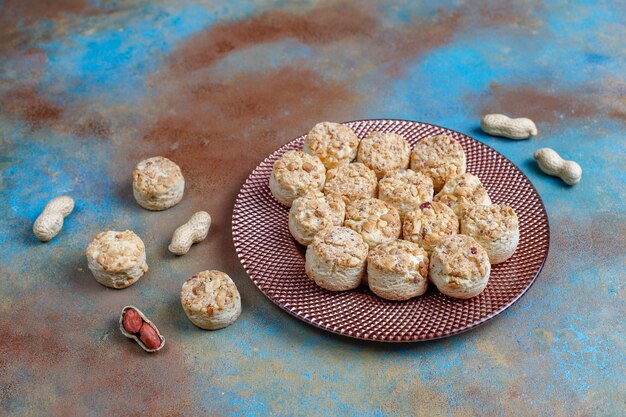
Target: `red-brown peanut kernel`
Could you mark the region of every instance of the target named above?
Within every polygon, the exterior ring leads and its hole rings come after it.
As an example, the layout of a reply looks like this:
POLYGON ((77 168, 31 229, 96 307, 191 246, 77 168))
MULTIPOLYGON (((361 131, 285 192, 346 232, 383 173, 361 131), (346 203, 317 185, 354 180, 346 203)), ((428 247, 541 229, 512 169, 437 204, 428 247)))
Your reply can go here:
POLYGON ((148 349, 157 349, 161 344, 160 338, 154 328, 149 324, 144 322, 140 330, 140 339, 148 349))
POLYGON ((137 311, 129 307, 124 314, 123 321, 123 326, 126 331, 130 333, 135 333, 139 332, 143 322, 142 319, 137 311))

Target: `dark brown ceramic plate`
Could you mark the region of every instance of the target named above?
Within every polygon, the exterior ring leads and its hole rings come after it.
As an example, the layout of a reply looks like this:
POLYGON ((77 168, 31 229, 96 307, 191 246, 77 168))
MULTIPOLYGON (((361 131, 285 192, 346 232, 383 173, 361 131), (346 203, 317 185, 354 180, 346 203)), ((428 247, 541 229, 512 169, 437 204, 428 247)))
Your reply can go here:
POLYGON ((274 200, 268 187, 268 180, 274 162, 287 150, 302 148, 305 136, 294 139, 265 159, 251 174, 241 189, 234 207, 232 228, 235 248, 243 266, 256 286, 275 304, 301 320, 334 333, 361 339, 395 342, 429 340, 453 335, 474 328, 499 314, 509 307, 529 289, 541 270, 548 252, 550 234, 547 215, 541 199, 528 178, 511 162, 493 149, 466 135, 444 128, 419 122, 396 120, 364 120, 345 123, 362 138, 372 131, 395 132, 403 135, 412 145, 422 138, 445 133, 462 143, 467 156, 467 170, 480 178, 494 203, 508 204, 516 210, 520 225, 520 242, 515 254, 506 262, 493 267, 488 285, 482 294, 470 300, 457 300, 441 294, 432 286, 425 295, 403 302, 388 301, 375 296, 365 288, 344 292, 330 292, 319 287, 304 274, 304 249, 294 241, 288 229, 288 209, 274 200))

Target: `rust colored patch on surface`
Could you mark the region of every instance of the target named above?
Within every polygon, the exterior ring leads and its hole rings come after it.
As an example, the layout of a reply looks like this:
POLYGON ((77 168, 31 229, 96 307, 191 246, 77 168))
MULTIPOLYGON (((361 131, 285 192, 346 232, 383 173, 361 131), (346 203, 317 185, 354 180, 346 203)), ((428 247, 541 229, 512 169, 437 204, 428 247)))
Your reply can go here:
POLYGON ((461 29, 462 21, 462 12, 440 10, 432 19, 421 18, 415 19, 409 26, 386 33, 380 33, 376 35, 379 53, 386 61, 391 62, 387 73, 391 77, 399 77, 402 73, 402 67, 407 60, 414 59, 424 53, 434 49, 451 41, 455 33, 461 29))
MULTIPOLYGON (((480 2, 474 3, 467 7, 475 7, 480 19, 485 22, 489 22, 490 25, 498 25, 508 27, 512 25, 537 28, 540 24, 537 20, 532 18, 532 13, 533 9, 543 9, 544 7, 540 1, 534 2, 519 2, 508 0, 484 0, 480 2)), ((468 14, 472 10, 467 10, 468 14)))
POLYGON ((274 10, 250 18, 229 23, 218 24, 207 30, 197 34, 184 44, 172 55, 171 67, 177 72, 185 72, 212 65, 229 53, 262 43, 292 38, 309 45, 326 43, 354 36, 367 34, 375 25, 375 18, 364 8, 349 3, 345 4, 331 4, 314 8, 305 13, 299 14, 284 10, 274 10))
POLYGON ((548 88, 541 89, 528 85, 507 86, 494 83, 490 89, 490 96, 487 102, 482 108, 482 114, 491 113, 502 113, 514 117, 527 117, 537 122, 553 123, 565 118, 586 118, 597 114, 601 111, 596 103, 582 93, 572 92, 547 92, 548 88))
POLYGON ((59 106, 46 97, 41 95, 35 88, 23 86, 6 92, 0 99, 0 105, 4 111, 21 119, 32 127, 37 128, 47 125, 57 121, 62 117, 64 110, 59 106))
POLYGON ((168 85, 175 87, 170 91, 166 91, 157 101, 165 105, 143 137, 158 149, 185 167, 192 177, 191 185, 202 190, 215 187, 220 189, 226 181, 232 187, 240 185, 243 177, 264 157, 291 137, 307 130, 317 121, 327 118, 336 119, 344 115, 353 102, 353 98, 346 87, 325 79, 310 70, 297 67, 286 67, 271 73, 243 73, 224 81, 213 80, 209 76, 194 80, 177 82, 169 79, 168 85))
POLYGON ((74 134, 82 138, 90 137, 103 138, 108 137, 112 132, 110 122, 99 113, 82 108, 77 104, 64 108, 57 104, 47 96, 42 94, 36 87, 28 86, 21 86, 6 92, 0 96, 0 110, 19 119, 33 129, 48 128, 53 128, 61 132, 74 134))
POLYGON ((18 0, 7 0, 2 5, 2 10, 0 14, 0 39, 4 39, 0 44, 0 54, 12 54, 30 43, 31 37, 26 29, 40 21, 52 20, 56 19, 66 14, 81 14, 93 12, 95 10, 89 4, 89 0, 61 0, 57 1, 39 0, 28 1, 18 0))
POLYGON ((75 134, 79 137, 84 138, 90 137, 92 136, 100 139, 108 137, 112 134, 112 130, 110 126, 110 122, 98 113, 92 113, 78 119, 71 130, 75 134))
POLYGON ((609 117, 612 119, 620 121, 624 123, 626 123, 626 111, 616 110, 611 110, 613 111, 609 112, 609 117))
POLYGON ((33 306, 43 315, 56 314, 47 301, 38 296, 31 296, 22 301, 12 302, 11 311, 0 316, 0 366, 3 370, 0 382, 23 380, 25 374, 34 381, 36 389, 17 392, 17 397, 6 400, 23 399, 31 408, 31 413, 38 414, 37 408, 46 403, 46 412, 55 415, 88 415, 90 410, 97 409, 108 415, 132 415, 136 413, 155 415, 198 414, 190 410, 191 401, 184 354, 177 343, 168 344, 158 354, 148 354, 120 334, 116 314, 109 319, 101 315, 87 314, 79 309, 65 309, 63 320, 33 320, 33 306), (61 397, 49 397, 47 393, 54 391, 58 380, 63 380, 63 389, 71 393, 76 402, 69 403, 61 397), (88 369, 88 372, 80 372, 80 378, 74 377, 78 369, 88 369))

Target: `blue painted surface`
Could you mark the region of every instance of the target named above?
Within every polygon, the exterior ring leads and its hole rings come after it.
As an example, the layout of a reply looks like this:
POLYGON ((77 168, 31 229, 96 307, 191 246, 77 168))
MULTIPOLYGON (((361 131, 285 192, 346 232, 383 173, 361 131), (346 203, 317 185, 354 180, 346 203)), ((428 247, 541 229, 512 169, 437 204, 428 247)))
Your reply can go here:
POLYGON ((0 54, 0 193, 3 215, 0 219, 0 365, 0 415, 114 415, 150 412, 155 415, 469 415, 617 416, 626 414, 624 358, 626 200, 626 105, 625 8, 621 2, 572 2, 484 3, 480 6, 450 3, 383 5, 368 2, 346 12, 334 3, 235 2, 187 4, 175 0, 155 2, 65 2, 57 8, 32 1, 37 13, 19 8, 19 2, 4 1, 0 54), (273 306, 249 281, 235 257, 230 239, 229 218, 234 196, 249 171, 270 152, 320 121, 387 117, 426 121, 464 132, 495 148, 518 165, 538 189, 549 213, 552 235, 549 259, 535 286, 517 303, 494 321, 458 337, 412 345, 385 345, 349 340, 309 327, 273 306), (244 313, 233 326, 217 332, 200 332, 185 318, 177 297, 184 277, 208 268, 224 270, 232 276, 242 293, 244 313), (123 292, 104 289, 91 278, 83 254, 88 243, 100 230, 133 228, 146 242, 150 273, 123 292), (138 208, 129 189, 130 172, 137 159, 159 153, 181 159, 189 186, 185 199, 178 207, 156 214, 138 208), (125 304, 137 304, 164 332, 168 346, 157 355, 147 356, 119 334, 114 321, 125 304), (479 118, 486 108, 535 116, 541 135, 523 142, 490 137, 478 130, 479 118), (210 238, 181 258, 170 257, 165 249, 172 231, 191 211, 204 207, 215 216, 210 238), (58 237, 41 245, 31 233, 32 223, 49 198, 62 194, 73 195, 77 205, 58 237), (582 182, 572 188, 540 172, 532 160, 533 151, 546 145, 583 165, 582 182), (183 117, 196 106, 233 117, 234 128, 212 117, 178 140, 152 140, 160 120, 182 121, 182 131, 194 122, 183 117), (355 16, 371 18, 365 31, 339 35, 338 25, 324 26, 334 15, 355 16), (286 78, 284 90, 271 76, 286 68, 315 84, 306 101, 286 78), (170 62, 198 51, 200 61, 221 48, 215 59, 177 70, 170 62), (283 107, 253 81, 260 77, 270 83, 283 107), (200 91, 213 83, 224 87, 198 98, 188 91, 200 91), (185 159, 203 143, 210 146, 200 159, 185 159), (259 20, 280 36, 259 37, 259 20), (220 32, 235 40, 232 51, 219 42, 220 32), (214 170, 232 167, 230 178, 214 170), (307 30, 301 15, 316 24, 307 30))

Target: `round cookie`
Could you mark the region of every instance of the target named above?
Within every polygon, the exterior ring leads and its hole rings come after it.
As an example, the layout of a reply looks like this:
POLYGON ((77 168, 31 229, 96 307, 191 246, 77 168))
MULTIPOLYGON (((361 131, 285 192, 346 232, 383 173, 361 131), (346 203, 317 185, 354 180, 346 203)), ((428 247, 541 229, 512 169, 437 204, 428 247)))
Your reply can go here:
POLYGON ((466 157, 463 149, 460 143, 446 135, 440 135, 422 139, 415 145, 411 155, 411 169, 420 172, 432 178, 435 192, 439 191, 449 179, 455 176, 466 173, 466 157))
POLYGON ((333 291, 341 291, 353 289, 359 286, 365 273, 368 248, 360 235, 349 228, 343 227, 328 227, 316 235, 311 245, 307 246, 305 268, 306 275, 321 287, 333 291))
POLYGON ((378 190, 378 198, 393 205, 397 210, 402 220, 409 211, 416 208, 422 203, 432 200, 433 196, 433 187, 432 180, 423 174, 409 169, 391 172, 387 174, 379 181, 378 190))
POLYGON ((313 190, 321 190, 324 185, 326 177, 326 171, 324 166, 317 156, 310 155, 298 150, 291 150, 284 153, 274 164, 269 181, 269 187, 275 199, 280 203, 286 206, 291 207, 293 200, 313 190))
POLYGON ((514 210, 510 207, 506 205, 479 205, 467 208, 461 220, 461 233, 469 236, 473 238, 486 250, 491 264, 496 264, 504 262, 512 256, 516 249, 519 242, 519 225, 518 218, 514 210))
POLYGON ((289 213, 289 229, 293 237, 300 243, 306 246, 312 243, 314 237, 317 233, 326 228, 332 226, 342 226, 344 221, 345 213, 345 202, 338 196, 332 195, 326 196, 319 191, 315 191, 294 200, 289 213))
POLYGON ((134 232, 127 230, 123 232, 115 231, 108 231, 100 233, 89 245, 86 250, 88 266, 97 281, 104 286, 117 289, 123 289, 135 283, 149 269, 146 260, 145 247, 143 242, 134 232))
POLYGON ((324 193, 328 195, 339 195, 347 203, 358 199, 370 197, 376 197, 378 181, 375 173, 363 164, 357 162, 331 169, 327 173, 327 179, 324 188, 324 193))
POLYGON ((367 198, 350 202, 346 208, 346 215, 344 225, 349 228, 360 234, 370 249, 381 243, 401 237, 401 223, 399 215, 396 209, 390 204, 375 198, 367 198))
POLYGON ((328 122, 322 122, 315 125, 307 135, 303 148, 303 152, 319 157, 326 168, 329 169, 348 164, 355 159, 359 143, 359 139, 353 130, 349 127, 338 123, 328 122))
POLYGON ((195 325, 203 329, 214 330, 226 327, 233 323, 241 315, 241 299, 237 287, 230 277, 223 272, 214 270, 210 271, 206 270, 198 273, 185 281, 182 287, 180 295, 182 306, 189 320, 195 325))
POLYGON ((157 156, 142 161, 138 163, 133 172, 133 193, 138 204, 147 209, 157 211, 168 209, 180 202, 183 196, 184 192, 185 181, 179 166, 171 160, 161 156, 157 156))
POLYGON ((428 282, 427 278, 429 261, 427 252, 417 244, 403 240, 396 239, 380 244, 370 251, 367 258, 368 286, 375 294, 383 298, 391 300, 406 300, 423 294, 427 291, 428 282))
POLYGON ((383 177, 386 173, 401 169, 409 168, 410 156, 411 151, 408 142, 401 135, 394 133, 373 132, 360 142, 357 154, 357 161, 361 162, 373 170, 379 179, 383 177))
POLYGON ((459 222, 457 217, 451 208, 442 203, 436 202, 425 202, 405 216, 403 223, 403 238, 408 241, 418 244, 430 254, 435 247, 440 244, 443 239, 447 237, 458 233, 459 227, 459 222))
POLYGON ((491 200, 486 190, 481 183, 478 177, 469 173, 466 173, 449 179, 439 193, 433 199, 433 201, 444 203, 450 207, 454 212, 460 218, 467 207, 474 205, 491 205, 491 200))
POLYGON ((453 235, 444 239, 441 244, 434 249, 430 258, 429 277, 441 292, 453 298, 466 299, 479 295, 486 287, 490 275, 491 267, 487 253, 473 238, 463 235, 453 235))

